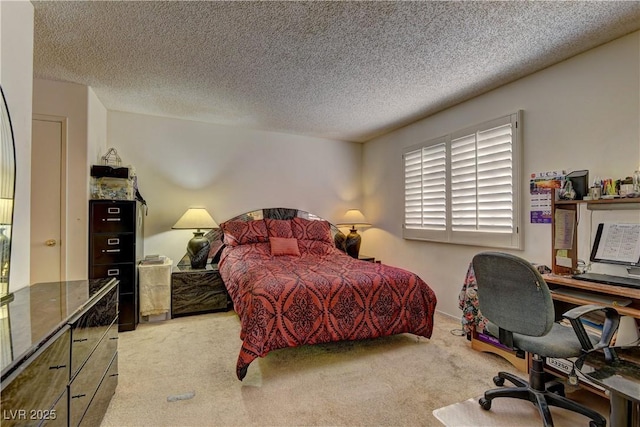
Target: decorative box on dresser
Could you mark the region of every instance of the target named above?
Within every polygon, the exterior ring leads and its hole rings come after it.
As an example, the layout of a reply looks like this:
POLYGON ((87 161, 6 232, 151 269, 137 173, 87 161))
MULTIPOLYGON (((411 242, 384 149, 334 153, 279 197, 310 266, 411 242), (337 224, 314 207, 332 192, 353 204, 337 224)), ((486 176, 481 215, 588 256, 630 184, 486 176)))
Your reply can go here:
POLYGON ((1 306, 0 336, 2 347, 2 391, 1 400, 2 412, 1 425, 6 426, 28 426, 51 425, 58 426, 99 425, 117 386, 118 282, 115 278, 61 282, 41 283, 15 291, 12 299, 1 306))
POLYGON ((126 331, 135 330, 139 321, 139 309, 138 274, 137 264, 143 257, 143 213, 140 203, 136 201, 120 200, 90 200, 89 205, 89 278, 101 278, 110 277, 117 278, 120 282, 120 298, 119 331, 126 331))
POLYGON ((220 276, 217 264, 207 264, 206 269, 194 269, 189 265, 179 265, 173 269, 172 275, 171 294, 171 315, 172 317, 216 311, 224 310, 228 310, 232 304, 227 292, 226 288, 220 276))

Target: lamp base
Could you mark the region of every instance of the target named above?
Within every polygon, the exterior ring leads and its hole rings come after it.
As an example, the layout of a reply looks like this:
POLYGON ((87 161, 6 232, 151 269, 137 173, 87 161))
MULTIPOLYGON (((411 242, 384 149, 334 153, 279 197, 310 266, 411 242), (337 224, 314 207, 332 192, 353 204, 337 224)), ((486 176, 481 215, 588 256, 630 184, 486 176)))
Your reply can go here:
POLYGON ((347 254, 356 259, 358 259, 361 242, 361 236, 357 232, 356 228, 351 228, 350 233, 346 236, 345 245, 345 250, 347 254))
POLYGON ((208 239, 204 236, 204 232, 196 231, 193 238, 189 241, 187 247, 187 251, 190 257, 191 263, 191 267, 195 269, 205 269, 210 249, 210 243, 208 239))

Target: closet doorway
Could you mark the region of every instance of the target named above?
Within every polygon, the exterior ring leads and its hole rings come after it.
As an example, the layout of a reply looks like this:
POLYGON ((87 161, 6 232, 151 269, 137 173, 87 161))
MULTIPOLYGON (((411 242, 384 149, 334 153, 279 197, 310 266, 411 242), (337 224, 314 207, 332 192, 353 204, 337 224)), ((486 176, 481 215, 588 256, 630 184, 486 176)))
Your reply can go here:
POLYGON ((34 115, 32 122, 31 187, 31 233, 30 256, 30 284, 45 282, 64 281, 66 276, 65 267, 66 263, 64 245, 66 209, 66 195, 65 191, 66 163, 67 119, 62 117, 39 115, 34 115))

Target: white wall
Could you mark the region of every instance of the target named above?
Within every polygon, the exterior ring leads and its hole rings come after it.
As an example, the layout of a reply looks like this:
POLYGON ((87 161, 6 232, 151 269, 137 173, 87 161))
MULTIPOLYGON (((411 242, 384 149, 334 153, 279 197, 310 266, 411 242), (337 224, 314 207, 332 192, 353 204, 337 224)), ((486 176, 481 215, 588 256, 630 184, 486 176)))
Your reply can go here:
POLYGON ((88 108, 87 147, 87 153, 86 164, 89 169, 92 164, 99 164, 101 156, 106 152, 107 128, 107 110, 95 94, 92 88, 88 88, 88 108))
POLYGON ((13 291, 29 285, 30 245, 30 232, 31 138, 33 54, 33 28, 34 10, 30 1, 16 2, 0 1, 0 80, 5 94, 12 123, 16 148, 16 188, 14 206, 14 220, 12 232, 12 251, 10 273, 10 290, 13 291))
POLYGON ((148 204, 148 215, 145 220, 145 254, 157 253, 169 256, 176 264, 186 252, 186 245, 193 232, 186 230, 170 230, 172 226, 189 206, 205 206, 218 224, 238 214, 261 208, 278 207, 296 208, 309 211, 335 222, 350 206, 360 207, 361 171, 361 144, 269 132, 246 130, 197 122, 110 111, 108 115, 108 146, 116 148, 124 164, 135 167, 140 191, 148 204))
MULTIPOLYGON (((403 267, 418 273, 435 291, 439 299, 438 310, 457 317, 461 315, 457 300, 470 260, 484 248, 402 240, 403 205, 403 185, 402 148, 519 110, 524 110, 523 123, 524 159, 522 180, 525 250, 514 253, 533 262, 551 265, 551 225, 529 223, 528 179, 531 173, 543 171, 588 169, 591 176, 619 178, 631 175, 640 165, 640 33, 636 32, 442 112, 366 143, 363 155, 364 213, 375 226, 363 232, 362 252, 373 255, 387 263, 403 267)), ((634 213, 640 223, 640 214, 634 213)))
POLYGON ((106 142, 106 127, 107 113, 105 108, 95 95, 92 89, 83 85, 39 79, 33 79, 33 113, 67 118, 66 177, 66 229, 63 243, 66 253, 66 280, 78 280, 87 278, 88 258, 88 210, 89 188, 89 165, 97 162, 106 142))

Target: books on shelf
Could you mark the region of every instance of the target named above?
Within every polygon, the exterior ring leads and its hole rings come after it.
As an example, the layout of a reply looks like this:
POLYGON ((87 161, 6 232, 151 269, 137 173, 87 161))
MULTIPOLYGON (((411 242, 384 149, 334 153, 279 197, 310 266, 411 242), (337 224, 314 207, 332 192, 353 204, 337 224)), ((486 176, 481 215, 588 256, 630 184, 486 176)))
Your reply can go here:
POLYGON ((512 349, 500 343, 499 339, 485 332, 476 332, 476 338, 480 341, 493 345, 502 349, 508 351, 514 352, 514 349, 512 349))
POLYGON ((155 255, 147 255, 141 262, 142 265, 155 265, 164 264, 166 260, 166 257, 161 255, 157 255, 153 254, 155 255))

